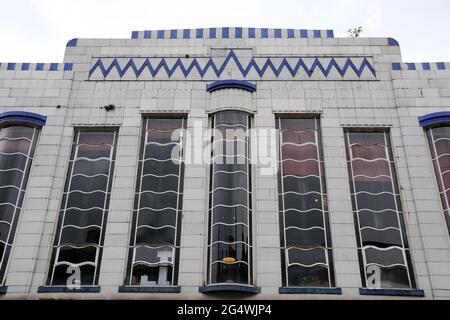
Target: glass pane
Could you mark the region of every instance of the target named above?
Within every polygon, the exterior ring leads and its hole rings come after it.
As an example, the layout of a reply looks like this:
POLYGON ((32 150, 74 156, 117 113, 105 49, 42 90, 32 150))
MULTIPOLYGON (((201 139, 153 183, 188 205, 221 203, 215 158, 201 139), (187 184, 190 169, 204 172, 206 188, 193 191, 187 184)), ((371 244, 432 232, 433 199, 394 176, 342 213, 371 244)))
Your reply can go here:
POLYGON ((329 282, 328 269, 322 266, 308 267, 294 265, 289 267, 288 268, 288 286, 297 287, 329 287, 329 282))
MULTIPOLYGON (((55 266, 54 271, 52 285, 59 286, 66 286, 69 284, 73 284, 69 278, 74 274, 73 267, 66 264, 62 264, 55 266)), ((95 266, 89 265, 82 265, 78 267, 80 270, 80 279, 82 285, 94 285, 95 266)))
POLYGON ((148 265, 142 264, 137 264, 132 267, 131 285, 138 285, 146 287, 151 286, 165 286, 170 285, 172 279, 173 267, 171 266, 163 266, 153 267, 148 265))

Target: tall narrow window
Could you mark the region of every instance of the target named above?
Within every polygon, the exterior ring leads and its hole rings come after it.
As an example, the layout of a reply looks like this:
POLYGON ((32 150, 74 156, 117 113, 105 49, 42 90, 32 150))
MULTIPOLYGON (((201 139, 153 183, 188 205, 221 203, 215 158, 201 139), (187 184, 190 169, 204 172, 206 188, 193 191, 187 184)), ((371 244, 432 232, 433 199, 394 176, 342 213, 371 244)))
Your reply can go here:
POLYGON ((52 257, 52 263, 48 278, 48 285, 68 285, 72 275, 80 278, 70 283, 85 286, 97 285, 103 245, 114 168, 117 137, 117 130, 87 130, 79 129, 75 133, 58 224, 57 234, 55 239, 52 257))
POLYGON ((277 127, 279 131, 279 153, 280 157, 279 174, 279 198, 282 269, 283 287, 335 287, 333 264, 326 191, 320 131, 319 118, 301 118, 287 117, 277 119, 277 127))
POLYGON ((12 245, 24 196, 31 165, 33 157, 39 130, 33 127, 21 125, 0 127, 0 286, 3 285, 5 278, 5 272, 12 245))
POLYGON ((415 284, 410 259, 410 254, 407 241, 398 185, 388 131, 346 131, 345 135, 346 141, 346 148, 354 217, 357 236, 357 241, 363 287, 372 288, 414 288, 415 284))
POLYGON ((186 118, 145 118, 144 122, 139 163, 139 168, 133 216, 133 227, 130 242, 128 265, 125 284, 132 286, 172 286, 177 284, 177 272, 179 252, 181 223, 183 182, 183 137, 186 124, 186 118))
POLYGON ((444 209, 444 213, 449 233, 450 235, 450 126, 442 126, 428 129, 428 137, 433 163, 434 166, 438 184, 442 203, 444 209))
POLYGON ((208 284, 234 284, 253 285, 252 256, 252 234, 251 226, 252 208, 251 183, 250 142, 249 138, 250 116, 243 112, 225 111, 217 113, 212 116, 212 128, 214 129, 212 139, 212 157, 210 175, 208 258, 208 284))

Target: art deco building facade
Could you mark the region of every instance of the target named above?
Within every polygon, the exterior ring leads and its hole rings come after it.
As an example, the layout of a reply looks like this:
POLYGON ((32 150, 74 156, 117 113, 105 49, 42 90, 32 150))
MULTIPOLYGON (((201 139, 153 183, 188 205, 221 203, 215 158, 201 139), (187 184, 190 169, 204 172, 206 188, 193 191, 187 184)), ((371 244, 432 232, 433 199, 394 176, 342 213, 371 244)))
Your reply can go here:
POLYGON ((92 298, 97 299, 208 299, 212 298, 281 299, 450 299, 450 63, 403 63, 398 42, 391 38, 335 38, 332 30, 313 30, 234 28, 134 31, 130 39, 74 39, 68 42, 63 63, 0 63, 0 299, 92 298))

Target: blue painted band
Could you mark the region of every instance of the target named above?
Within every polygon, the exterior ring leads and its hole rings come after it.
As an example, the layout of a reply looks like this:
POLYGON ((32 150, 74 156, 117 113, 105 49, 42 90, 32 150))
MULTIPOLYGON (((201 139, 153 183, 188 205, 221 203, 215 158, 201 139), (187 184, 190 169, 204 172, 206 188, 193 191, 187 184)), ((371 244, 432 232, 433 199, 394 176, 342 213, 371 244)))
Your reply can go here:
POLYGON ((146 287, 120 286, 118 292, 121 293, 178 293, 182 292, 180 287, 146 287))
POLYGON ((433 113, 422 116, 419 117, 419 123, 421 127, 426 127, 438 124, 446 123, 450 123, 450 112, 446 111, 445 112, 441 112, 433 113))
POLYGON ((0 124, 18 123, 27 124, 28 124, 40 127, 45 126, 47 118, 48 117, 38 114, 29 112, 15 111, 12 111, 8 112, 0 113, 0 124))
POLYGON ((207 86, 206 90, 209 92, 213 92, 217 90, 224 89, 234 88, 235 89, 242 89, 251 92, 255 92, 256 90, 256 85, 247 81, 239 80, 219 80, 207 85, 207 86))
MULTIPOLYGON (((73 47, 77 46, 77 43, 78 39, 76 38, 69 40, 66 45, 68 47, 73 47)), ((136 39, 137 37, 137 31, 135 31, 136 33, 136 39)), ((134 33, 133 31, 132 36, 133 38, 134 33)))
POLYGON ((341 295, 342 293, 342 289, 340 288, 300 288, 284 287, 280 287, 279 289, 279 293, 282 294, 324 294, 337 295, 341 295))
POLYGON ((62 286, 40 286, 38 289, 38 293, 99 293, 100 291, 100 286, 96 286, 82 287, 79 289, 69 289, 68 287, 62 286))
POLYGON ((397 40, 393 38, 389 38, 387 39, 388 41, 388 45, 391 46, 399 46, 399 44, 397 40))
POLYGON ((6 286, 0 286, 0 294, 6 294, 7 292, 8 287, 6 286))
POLYGON ((360 288, 359 290, 361 295, 382 296, 395 296, 414 297, 425 297, 425 294, 423 290, 400 289, 376 289, 360 288))
POLYGON ((261 288, 259 287, 254 287, 242 285, 211 285, 209 286, 199 287, 199 292, 202 293, 216 293, 231 292, 240 293, 257 294, 261 293, 261 288))

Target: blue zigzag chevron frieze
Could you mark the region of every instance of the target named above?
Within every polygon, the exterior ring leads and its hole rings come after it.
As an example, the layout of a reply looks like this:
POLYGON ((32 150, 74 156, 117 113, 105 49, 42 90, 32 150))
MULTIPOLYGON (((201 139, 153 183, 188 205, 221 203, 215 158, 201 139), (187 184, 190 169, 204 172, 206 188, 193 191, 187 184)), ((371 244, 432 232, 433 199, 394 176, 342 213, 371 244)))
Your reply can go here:
POLYGON ((225 77, 248 79, 282 80, 287 79, 322 80, 376 80, 376 71, 371 57, 275 57, 239 58, 232 49, 225 58, 163 58, 94 58, 89 72, 89 80, 124 80, 181 79, 202 80, 213 80, 225 77))

